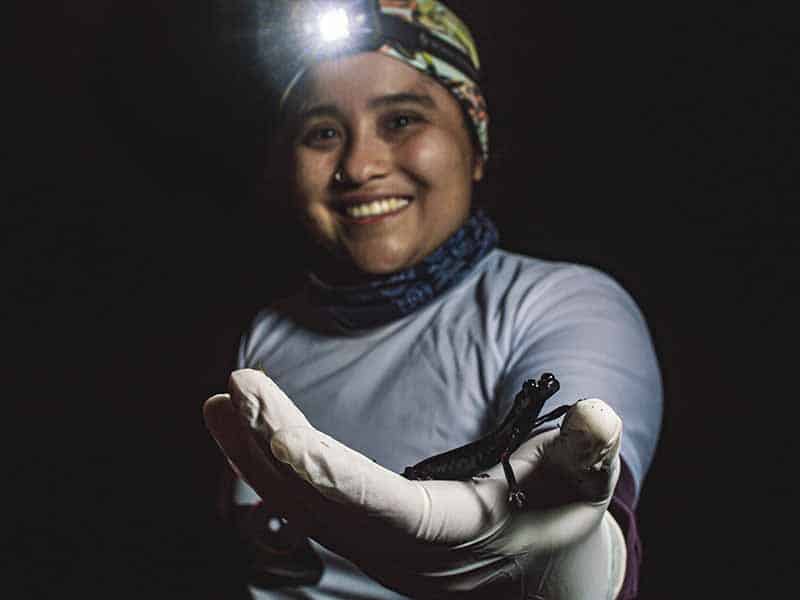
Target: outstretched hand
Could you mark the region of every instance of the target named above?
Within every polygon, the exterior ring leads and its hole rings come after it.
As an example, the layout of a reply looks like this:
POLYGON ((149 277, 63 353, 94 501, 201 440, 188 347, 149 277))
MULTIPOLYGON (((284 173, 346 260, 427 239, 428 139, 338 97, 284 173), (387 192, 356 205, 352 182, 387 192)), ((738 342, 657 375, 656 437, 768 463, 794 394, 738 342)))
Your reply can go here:
POLYGON ((622 422, 602 400, 584 400, 575 404, 566 415, 561 429, 542 432, 518 447, 510 462, 529 503, 520 510, 508 502, 508 487, 501 465, 489 469, 486 477, 463 481, 409 481, 312 427, 301 412, 273 381, 260 371, 242 370, 232 373, 228 393, 214 396, 203 405, 206 424, 235 470, 278 513, 285 515, 296 528, 353 562, 386 586, 416 598, 437 596, 446 592, 484 593, 552 586, 577 592, 560 596, 589 598, 579 582, 570 581, 574 570, 582 581, 589 577, 598 593, 616 585, 606 509, 619 473, 618 456, 622 422))

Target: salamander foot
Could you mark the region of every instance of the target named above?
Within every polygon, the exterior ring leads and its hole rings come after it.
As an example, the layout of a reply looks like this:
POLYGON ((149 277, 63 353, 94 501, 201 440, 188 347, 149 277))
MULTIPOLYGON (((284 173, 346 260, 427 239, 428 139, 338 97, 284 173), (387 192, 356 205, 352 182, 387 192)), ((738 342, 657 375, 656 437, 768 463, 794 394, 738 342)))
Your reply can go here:
POLYGON ((521 490, 511 490, 508 497, 508 502, 514 505, 519 509, 523 508, 526 502, 526 497, 525 493, 521 490))
POLYGON ((434 478, 429 474, 421 472, 413 467, 407 467, 402 474, 403 477, 410 480, 424 481, 425 480, 431 480, 434 478))

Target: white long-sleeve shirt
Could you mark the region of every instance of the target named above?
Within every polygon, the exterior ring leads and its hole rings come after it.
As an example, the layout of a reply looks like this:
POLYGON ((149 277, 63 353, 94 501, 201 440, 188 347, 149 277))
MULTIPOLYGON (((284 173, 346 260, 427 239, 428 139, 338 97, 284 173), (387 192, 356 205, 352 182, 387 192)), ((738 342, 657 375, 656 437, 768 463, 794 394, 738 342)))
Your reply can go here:
MULTIPOLYGON (((489 432, 504 417, 523 382, 551 371, 561 383, 560 391, 551 398, 541 412, 588 397, 601 398, 614 408, 624 421, 621 454, 639 490, 650 465, 658 439, 662 409, 661 377, 647 326, 635 302, 611 277, 591 267, 533 259, 495 248, 463 280, 422 308, 396 321, 369 330, 344 331, 301 293, 260 312, 242 339, 237 367, 263 368, 301 409, 312 425, 397 473, 429 456, 471 442, 489 432)), ((265 591, 252 588, 255 598, 402 598, 366 577, 351 564, 315 544, 327 565, 318 586, 265 591)), ((258 498, 244 483, 238 483, 237 502, 245 503, 258 498)))

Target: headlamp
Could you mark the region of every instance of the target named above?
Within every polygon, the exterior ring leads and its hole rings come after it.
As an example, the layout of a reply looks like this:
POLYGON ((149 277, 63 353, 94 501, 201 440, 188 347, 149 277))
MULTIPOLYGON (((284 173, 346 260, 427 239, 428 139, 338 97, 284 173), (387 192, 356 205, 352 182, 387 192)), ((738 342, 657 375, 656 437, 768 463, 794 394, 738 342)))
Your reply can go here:
POLYGON ((342 0, 338 1, 322 0, 307 0, 294 2, 291 16, 301 53, 314 58, 322 58, 348 52, 378 48, 379 34, 379 23, 377 11, 377 2, 361 0, 342 0))
POLYGON ((349 38, 351 34, 350 30, 351 28, 350 17, 344 9, 340 8, 336 8, 322 14, 317 20, 318 32, 322 41, 328 43, 332 43, 349 38))
POLYGON ((458 48, 421 27, 399 18, 381 12, 378 0, 301 0, 294 3, 292 16, 301 52, 313 59, 321 59, 354 52, 376 50, 388 41, 409 53, 422 51, 442 59, 458 69, 475 82, 479 82, 479 73, 468 56, 458 48))

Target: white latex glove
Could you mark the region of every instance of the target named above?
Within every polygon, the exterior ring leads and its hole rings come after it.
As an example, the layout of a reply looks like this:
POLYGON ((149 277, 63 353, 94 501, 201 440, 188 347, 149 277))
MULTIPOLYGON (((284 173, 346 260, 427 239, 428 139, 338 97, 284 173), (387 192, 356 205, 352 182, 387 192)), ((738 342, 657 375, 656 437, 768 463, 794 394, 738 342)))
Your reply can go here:
POLYGON ((564 418, 561 429, 542 432, 526 442, 512 455, 511 464, 528 501, 522 510, 509 504, 507 484, 500 464, 489 470, 488 477, 464 481, 409 481, 315 429, 276 384, 261 371, 241 370, 231 375, 229 394, 214 395, 203 407, 207 425, 238 474, 279 513, 309 536, 350 560, 382 584, 414 598, 430 598, 453 594, 458 597, 524 598, 536 593, 538 598, 613 598, 624 574, 624 547, 619 530, 606 510, 619 473, 619 449, 622 421, 607 404, 594 398, 576 403, 564 418))

